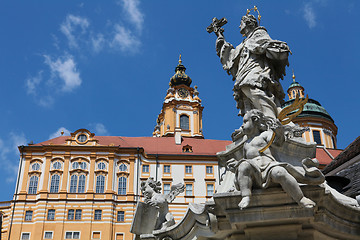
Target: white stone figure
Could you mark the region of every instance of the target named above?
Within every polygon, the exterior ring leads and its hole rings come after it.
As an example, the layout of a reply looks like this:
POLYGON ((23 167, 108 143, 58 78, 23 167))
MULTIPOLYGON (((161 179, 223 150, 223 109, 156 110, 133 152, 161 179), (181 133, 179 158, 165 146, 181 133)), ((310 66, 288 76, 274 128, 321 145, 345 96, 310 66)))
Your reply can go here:
MULTIPOLYGON (((227 167, 236 172, 236 188, 241 191, 242 199, 238 206, 241 209, 248 207, 250 201, 252 187, 266 188, 275 184, 280 184, 283 189, 301 206, 306 208, 310 208, 315 206, 314 202, 303 195, 298 182, 311 182, 311 178, 318 184, 324 181, 323 174, 317 169, 311 169, 311 173, 304 168, 300 170, 285 162, 278 162, 272 154, 272 147, 266 147, 272 140, 273 132, 277 131, 276 136, 281 136, 281 129, 282 127, 280 123, 276 124, 272 118, 264 116, 264 114, 258 110, 254 109, 247 112, 244 117, 242 125, 240 129, 244 135, 243 143, 243 158, 239 160, 233 158, 227 161, 227 167), (260 150, 265 148, 267 148, 261 152, 260 150)), ((309 165, 310 159, 304 159, 303 165, 309 165)), ((276 141, 285 141, 279 137, 273 142, 277 145, 276 141)))
POLYGON ((175 224, 174 218, 171 212, 169 212, 169 208, 168 204, 172 202, 178 194, 184 192, 185 186, 181 183, 171 186, 171 191, 167 194, 161 194, 161 181, 156 181, 151 177, 144 181, 141 182, 141 190, 145 198, 144 202, 149 205, 158 208, 158 215, 156 220, 155 229, 153 230, 162 230, 166 228, 175 224))
POLYGON ((284 42, 271 39, 265 28, 258 25, 256 18, 252 15, 247 14, 241 18, 240 32, 245 38, 240 45, 235 48, 230 43, 225 40, 221 26, 225 24, 224 20, 220 21, 214 18, 212 23, 208 28, 208 32, 213 32, 217 35, 216 46, 216 50, 224 69, 228 74, 233 76, 234 84, 234 99, 236 100, 239 111, 239 115, 244 116, 246 112, 252 109, 257 109, 264 113, 265 116, 269 116, 275 119, 281 109, 281 104, 285 95, 279 81, 285 74, 285 67, 288 66, 288 55, 290 52, 288 45, 284 42))

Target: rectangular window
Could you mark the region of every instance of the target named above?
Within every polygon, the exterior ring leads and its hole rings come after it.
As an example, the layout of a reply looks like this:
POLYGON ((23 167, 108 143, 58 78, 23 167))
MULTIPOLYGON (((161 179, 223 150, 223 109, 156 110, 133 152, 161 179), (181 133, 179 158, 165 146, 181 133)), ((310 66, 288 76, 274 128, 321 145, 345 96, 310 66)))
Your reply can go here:
POLYGON ((30 238, 30 233, 22 233, 21 238, 21 240, 29 240, 30 238))
POLYGON ((68 215, 67 220, 74 220, 74 209, 69 209, 68 211, 68 215))
POLYGON ((44 235, 44 239, 53 239, 53 232, 45 232, 44 235))
POLYGON ((209 174, 213 174, 213 166, 206 166, 206 173, 209 174))
POLYGON ((164 165, 164 173, 170 173, 170 165, 164 165))
POLYGON ((189 173, 187 174, 192 173, 192 166, 185 166, 185 173, 189 173))
POLYGON ((142 168, 142 172, 144 173, 148 173, 149 171, 149 165, 143 165, 142 168))
POLYGON ((54 220, 55 218, 55 209, 49 209, 48 212, 47 216, 47 220, 54 220))
POLYGON ((80 232, 73 232, 73 239, 80 239, 80 232))
POLYGON ((120 177, 118 183, 118 195, 126 195, 127 185, 127 179, 124 177, 120 177))
POLYGON ((125 216, 125 215, 124 211, 118 211, 117 214, 117 221, 120 222, 124 222, 125 216))
POLYGON ((65 239, 80 239, 80 232, 66 232, 65 235, 65 239))
POLYGON ((25 216, 25 221, 32 221, 32 219, 33 211, 26 211, 25 216))
POLYGON ((213 196, 214 190, 214 185, 212 184, 207 184, 207 196, 213 196))
POLYGON ((75 220, 81 220, 82 214, 82 210, 80 209, 76 209, 75 216, 75 220))
POLYGON ((315 142, 319 145, 323 144, 321 142, 320 131, 316 130, 313 130, 313 137, 315 142))
POLYGON ((92 239, 100 239, 101 233, 102 232, 93 232, 92 237, 92 239))
POLYGON ((164 189, 163 187, 164 191, 163 189, 164 193, 165 194, 169 194, 170 192, 170 184, 164 184, 164 189))
POLYGON ((101 220, 102 210, 95 210, 94 219, 95 220, 101 220))
POLYGON ((122 233, 117 233, 116 236, 116 240, 123 240, 124 238, 124 234, 122 233))
POLYGON ((186 190, 185 195, 188 196, 192 196, 193 194, 193 188, 192 190, 193 186, 192 184, 186 184, 186 190))
POLYGON ((96 193, 104 193, 105 183, 105 176, 101 175, 98 175, 96 178, 96 193))

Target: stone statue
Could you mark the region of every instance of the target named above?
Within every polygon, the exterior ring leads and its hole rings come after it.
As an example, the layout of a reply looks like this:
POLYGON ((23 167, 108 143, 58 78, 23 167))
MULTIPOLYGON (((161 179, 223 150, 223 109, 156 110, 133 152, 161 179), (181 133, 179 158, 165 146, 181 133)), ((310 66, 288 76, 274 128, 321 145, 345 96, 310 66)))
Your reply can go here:
POLYGON ((243 158, 239 159, 233 158, 227 161, 227 165, 228 169, 234 172, 236 177, 235 182, 236 189, 241 191, 242 199, 238 206, 241 209, 248 207, 250 202, 251 192, 253 185, 256 187, 265 188, 275 184, 280 184, 285 191, 301 206, 306 208, 310 208, 315 206, 314 202, 304 196, 297 182, 304 183, 320 184, 324 181, 324 177, 320 171, 316 168, 311 166, 315 166, 317 161, 309 158, 303 160, 304 168, 297 168, 285 162, 278 162, 272 154, 272 147, 267 147, 270 142, 272 142, 273 136, 277 137, 272 144, 277 145, 281 145, 285 139, 284 134, 284 128, 278 120, 276 121, 272 118, 265 115, 256 108, 247 112, 244 117, 242 125, 239 130, 244 136, 241 144, 243 151, 243 158), (274 131, 277 133, 274 136, 274 131))
POLYGON ((285 67, 288 66, 288 55, 290 51, 286 43, 271 39, 265 28, 258 25, 256 18, 252 15, 248 14, 242 17, 240 27, 240 32, 245 38, 242 43, 235 48, 229 43, 225 41, 222 26, 227 22, 224 18, 220 20, 214 18, 212 23, 207 29, 208 33, 213 32, 217 35, 216 46, 216 50, 224 69, 227 73, 232 75, 235 81, 233 90, 235 99, 239 110, 239 115, 244 116, 250 110, 257 109, 264 113, 265 116, 276 118, 278 114, 285 95, 279 81, 285 74, 285 67))
POLYGON ((156 181, 151 177, 144 181, 141 182, 141 190, 145 198, 144 202, 148 205, 154 207, 158 209, 158 214, 154 230, 161 230, 166 228, 175 224, 174 218, 171 212, 169 212, 169 208, 168 204, 172 202, 178 194, 184 192, 185 186, 181 183, 171 186, 171 191, 167 194, 161 194, 161 181, 156 181))

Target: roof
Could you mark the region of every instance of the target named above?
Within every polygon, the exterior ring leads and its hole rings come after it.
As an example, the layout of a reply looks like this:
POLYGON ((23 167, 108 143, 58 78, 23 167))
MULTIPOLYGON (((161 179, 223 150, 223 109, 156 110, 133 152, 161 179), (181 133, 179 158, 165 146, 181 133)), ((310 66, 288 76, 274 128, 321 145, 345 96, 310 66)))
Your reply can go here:
MULTIPOLYGON (((98 140, 98 146, 117 146, 125 148, 136 148, 138 147, 143 148, 146 154, 173 155, 190 155, 211 156, 215 156, 217 152, 224 151, 227 145, 231 144, 231 141, 223 140, 200 139, 196 138, 182 138, 182 142, 181 145, 176 145, 173 137, 132 137, 110 136, 96 136, 92 139, 98 140), (183 152, 183 147, 187 145, 191 146, 193 152, 183 152)), ((316 152, 316 157, 319 162, 319 164, 323 166, 329 164, 335 157, 339 155, 342 150, 332 149, 325 149, 321 147, 317 147, 316 152)), ((31 146, 54 145, 66 145, 66 140, 70 138, 69 136, 62 136, 36 144, 31 146)))
MULTIPOLYGON (((317 101, 313 99, 308 99, 308 101, 304 106, 303 111, 297 117, 297 118, 304 117, 313 117, 324 118, 331 121, 331 122, 335 122, 334 121, 330 115, 321 104, 317 101)), ((284 108, 292 104, 295 99, 291 99, 282 104, 282 108, 284 108)))
POLYGON ((319 162, 319 164, 323 166, 326 165, 327 165, 332 162, 332 160, 338 156, 342 151, 343 150, 337 149, 329 149, 319 146, 316 149, 316 158, 319 162))
POLYGON ((288 88, 288 90, 294 87, 299 87, 303 88, 298 82, 294 81, 293 81, 288 88))
POLYGON ((342 152, 323 170, 323 173, 326 174, 335 169, 354 158, 356 156, 360 154, 360 136, 359 136, 342 152))
MULTIPOLYGON (((204 139, 190 138, 183 137, 181 145, 176 145, 175 142, 174 137, 131 137, 109 136, 96 136, 92 139, 98 140, 98 144, 101 146, 109 146, 109 145, 122 147, 127 148, 135 148, 139 147, 144 149, 147 154, 158 154, 179 155, 177 154, 186 155, 202 155, 204 156, 213 155, 215 156, 217 152, 224 151, 226 146, 230 144, 232 141, 204 139), (191 146, 193 152, 183 152, 183 147, 187 145, 191 146)), ((61 136, 53 139, 51 139, 31 146, 54 145, 65 145, 67 139, 72 138, 68 136, 61 136)))

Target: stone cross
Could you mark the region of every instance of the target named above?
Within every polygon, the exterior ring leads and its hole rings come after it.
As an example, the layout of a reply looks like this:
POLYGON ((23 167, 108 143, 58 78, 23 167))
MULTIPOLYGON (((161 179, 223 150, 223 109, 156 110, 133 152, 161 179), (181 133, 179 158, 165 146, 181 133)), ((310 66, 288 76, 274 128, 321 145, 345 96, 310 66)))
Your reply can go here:
POLYGON ((212 20, 212 23, 208 26, 206 30, 207 30, 208 33, 215 32, 217 34, 218 32, 223 33, 224 31, 223 27, 222 29, 221 27, 227 23, 227 19, 225 18, 221 18, 219 21, 215 16, 212 20))

